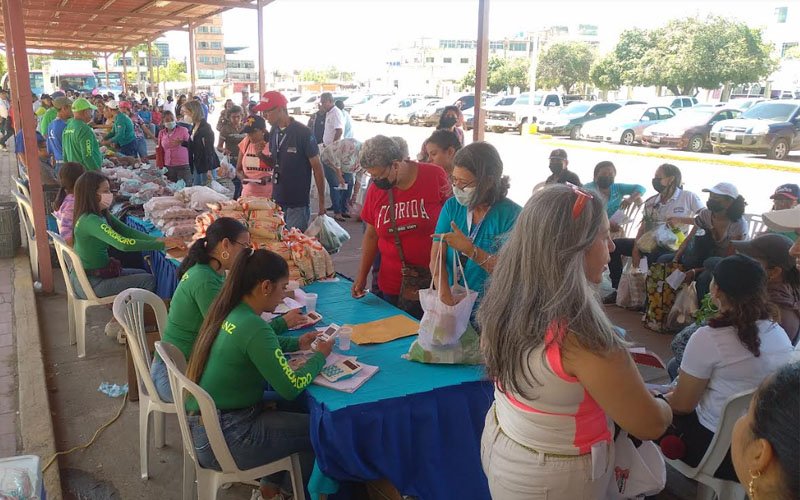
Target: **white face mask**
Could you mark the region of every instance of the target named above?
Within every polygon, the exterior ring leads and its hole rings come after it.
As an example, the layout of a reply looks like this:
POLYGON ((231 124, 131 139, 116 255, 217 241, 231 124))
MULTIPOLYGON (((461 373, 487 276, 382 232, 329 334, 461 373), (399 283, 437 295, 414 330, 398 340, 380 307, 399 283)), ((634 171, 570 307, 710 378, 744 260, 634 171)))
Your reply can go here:
POLYGON ((99 203, 101 210, 105 210, 109 208, 112 204, 113 202, 113 196, 115 196, 111 193, 102 193, 100 196, 100 201, 99 203))
POLYGON ((467 187, 462 189, 457 187, 458 186, 453 186, 453 194, 459 204, 463 206, 468 207, 469 206, 475 191, 475 187, 467 187))
POLYGON ((171 130, 175 128, 176 126, 176 122, 172 121, 168 121, 170 122, 164 122, 164 126, 168 129, 171 130))

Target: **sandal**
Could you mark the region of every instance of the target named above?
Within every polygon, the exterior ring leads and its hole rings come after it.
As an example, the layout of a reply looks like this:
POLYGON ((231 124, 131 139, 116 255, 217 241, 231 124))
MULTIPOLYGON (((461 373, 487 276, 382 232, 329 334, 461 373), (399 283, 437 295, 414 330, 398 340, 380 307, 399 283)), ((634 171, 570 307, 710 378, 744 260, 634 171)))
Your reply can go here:
POLYGON ((336 220, 338 222, 345 222, 346 220, 345 218, 339 215, 335 216, 334 215, 334 220, 336 220))

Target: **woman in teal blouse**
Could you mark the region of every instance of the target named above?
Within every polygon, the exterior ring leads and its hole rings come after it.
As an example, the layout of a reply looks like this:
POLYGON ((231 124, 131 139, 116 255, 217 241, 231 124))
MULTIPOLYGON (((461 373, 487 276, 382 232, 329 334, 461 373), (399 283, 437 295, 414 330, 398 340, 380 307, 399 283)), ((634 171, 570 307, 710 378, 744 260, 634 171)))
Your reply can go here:
MULTIPOLYGON (((440 275, 436 276, 437 270, 436 261, 439 245, 434 243, 431 253, 431 268, 442 292, 444 302, 453 303, 450 287, 456 280, 451 273, 455 254, 461 261, 469 288, 479 292, 479 302, 484 290, 484 283, 494 268, 497 253, 514 225, 521 210, 520 206, 507 198, 509 179, 503 175, 503 163, 496 149, 488 142, 474 142, 458 151, 454 159, 454 168, 452 174, 453 197, 446 201, 441 211, 433 238, 445 242, 442 248, 443 258, 440 275)), ((463 285, 463 277, 457 279, 463 285)))
MULTIPOLYGON (((609 219, 620 209, 624 210, 632 204, 637 202, 646 191, 646 188, 637 184, 627 184, 615 183, 616 169, 613 163, 609 161, 602 161, 595 166, 594 173, 594 180, 583 187, 593 190, 601 194, 606 201, 606 211, 609 219)), ((612 233, 619 229, 612 222, 611 227, 612 233)))

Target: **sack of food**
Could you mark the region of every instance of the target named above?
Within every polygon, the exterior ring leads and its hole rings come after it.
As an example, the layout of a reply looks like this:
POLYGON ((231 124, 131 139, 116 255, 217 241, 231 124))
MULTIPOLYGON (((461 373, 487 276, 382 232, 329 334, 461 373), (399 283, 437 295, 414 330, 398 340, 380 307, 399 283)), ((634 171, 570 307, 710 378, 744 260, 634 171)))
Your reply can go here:
POLYGON ((254 197, 251 196, 247 197, 242 197, 237 201, 244 211, 260 210, 276 210, 277 204, 273 201, 269 199, 261 197, 254 197))
POLYGON ((262 238, 268 238, 278 240, 282 228, 284 224, 283 219, 279 217, 273 217, 268 219, 254 220, 250 220, 248 223, 248 228, 251 236, 262 238))

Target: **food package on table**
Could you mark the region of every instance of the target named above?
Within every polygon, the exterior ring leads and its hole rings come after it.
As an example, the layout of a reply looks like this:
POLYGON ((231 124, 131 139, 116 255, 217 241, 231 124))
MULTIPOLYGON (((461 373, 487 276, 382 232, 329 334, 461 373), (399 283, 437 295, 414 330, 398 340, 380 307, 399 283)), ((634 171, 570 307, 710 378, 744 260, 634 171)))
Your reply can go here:
POLYGON ((155 211, 163 210, 172 207, 184 207, 184 202, 173 196, 165 196, 161 197, 155 197, 144 204, 144 211, 149 214, 155 211))
POLYGON ((290 245, 293 261, 299 269, 301 279, 304 284, 310 283, 316 280, 313 263, 310 253, 306 250, 306 246, 300 242, 292 242, 290 245))
POLYGON ((246 221, 246 215, 244 212, 226 209, 214 212, 215 218, 227 217, 242 221, 246 221))
POLYGON ((185 239, 189 239, 195 234, 195 224, 192 222, 188 222, 184 220, 177 220, 166 223, 162 229, 162 231, 166 237, 177 237, 185 239))
POLYGON ((208 204, 209 209, 215 212, 224 211, 228 210, 242 212, 243 209, 239 202, 235 200, 227 200, 222 202, 216 202, 208 204))
POLYGON ((283 219, 279 217, 273 217, 269 219, 253 220, 249 221, 248 226, 251 236, 265 238, 270 238, 279 239, 282 228, 284 224, 283 219))
POLYGON ((329 253, 325 250, 319 242, 315 241, 305 247, 311 257, 312 263, 314 270, 315 278, 319 280, 333 277, 334 273, 332 260, 329 253))
POLYGON ((191 186, 175 194, 185 200, 191 208, 198 210, 202 210, 206 209, 208 204, 223 202, 228 200, 227 197, 205 186, 191 186))
POLYGON ((242 197, 237 201, 242 207, 245 211, 258 210, 275 210, 278 208, 277 204, 273 201, 269 199, 261 197, 254 197, 242 197))
POLYGON ((222 194, 229 198, 233 196, 233 191, 227 188, 220 183, 216 180, 212 180, 210 185, 211 189, 212 189, 218 193, 222 194))
POLYGON ((267 220, 271 220, 276 217, 283 219, 281 213, 276 209, 258 209, 248 211, 248 220, 253 221, 267 220))
POLYGON ((151 212, 151 219, 169 220, 178 219, 190 219, 193 225, 197 212, 197 211, 190 208, 179 206, 172 206, 164 209, 151 212))
POLYGON ((289 281, 304 282, 303 276, 298 266, 292 261, 288 261, 289 265, 289 281))
POLYGON ((292 254, 288 244, 284 242, 269 238, 263 238, 251 237, 251 245, 257 249, 264 249, 272 251, 278 254, 288 262, 292 260, 292 254))

